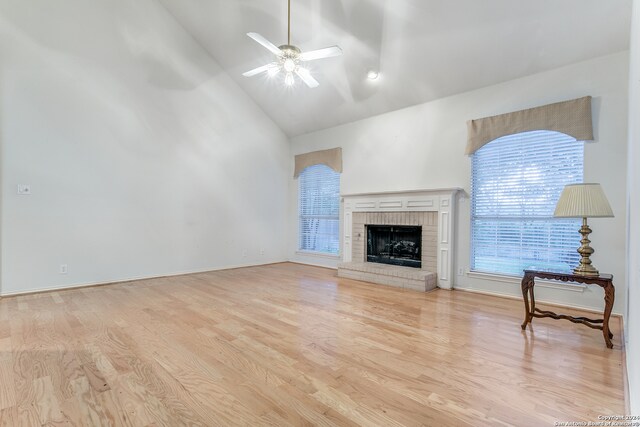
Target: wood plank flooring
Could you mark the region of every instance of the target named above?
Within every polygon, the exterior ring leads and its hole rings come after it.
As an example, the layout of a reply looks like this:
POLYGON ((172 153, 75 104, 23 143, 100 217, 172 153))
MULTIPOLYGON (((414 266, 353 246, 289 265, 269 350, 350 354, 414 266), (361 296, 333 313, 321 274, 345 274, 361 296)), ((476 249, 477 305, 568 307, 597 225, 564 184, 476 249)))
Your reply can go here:
POLYGON ((612 319, 615 349, 606 349, 600 332, 564 321, 534 319, 532 329, 520 331, 524 308, 520 301, 447 290, 420 293, 336 278, 335 271, 293 264, 271 265, 0 299, 0 426, 64 425, 171 426, 193 425, 212 426, 250 425, 393 426, 524 426, 553 425, 557 421, 597 421, 598 415, 624 414, 621 336, 619 318, 612 319))

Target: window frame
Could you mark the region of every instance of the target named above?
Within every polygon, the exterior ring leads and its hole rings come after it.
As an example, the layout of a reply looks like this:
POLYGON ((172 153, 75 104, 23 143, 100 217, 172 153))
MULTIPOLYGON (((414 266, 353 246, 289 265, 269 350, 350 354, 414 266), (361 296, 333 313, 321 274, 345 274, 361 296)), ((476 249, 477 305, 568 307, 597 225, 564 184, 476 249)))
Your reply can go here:
POLYGON ((311 255, 317 257, 336 259, 340 258, 341 254, 341 206, 340 187, 341 173, 326 165, 322 164, 315 164, 307 167, 301 171, 298 177, 297 200, 297 234, 296 253, 304 255, 311 255), (331 208, 337 210, 336 214, 328 214, 324 213, 318 214, 304 214, 302 211, 303 195, 305 179, 305 173, 317 171, 319 169, 324 173, 330 174, 337 180, 337 188, 333 188, 336 199, 332 203, 336 204, 331 208), (335 221, 337 226, 335 230, 335 235, 326 233, 323 234, 329 237, 330 245, 335 244, 336 252, 317 250, 310 248, 306 248, 303 241, 304 237, 303 226, 304 219, 314 219, 335 221))
MULTIPOLYGON (((518 257, 506 258, 508 261, 501 265, 500 261, 496 261, 492 268, 478 268, 478 260, 477 245, 479 245, 476 228, 479 221, 487 221, 488 215, 477 215, 477 174, 476 169, 478 165, 476 164, 478 152, 485 155, 485 149, 495 149, 501 144, 507 144, 518 138, 526 139, 530 134, 545 132, 558 135, 549 135, 549 141, 545 140, 544 144, 561 144, 566 142, 579 144, 572 148, 577 151, 570 155, 580 157, 580 171, 571 171, 577 174, 562 184, 562 189, 566 184, 584 182, 584 141, 577 141, 569 135, 554 131, 539 130, 522 132, 497 138, 480 148, 472 155, 471 164, 470 224, 469 267, 469 275, 477 277, 492 276, 510 278, 521 277, 522 272, 509 272, 507 267, 522 267, 525 259, 523 248, 526 243, 521 242, 518 251, 518 257)), ((565 228, 563 236, 564 242, 563 250, 570 260, 572 265, 577 262, 579 257, 576 251, 579 245, 579 237, 580 219, 568 219, 554 218, 553 211, 549 214, 536 216, 532 219, 524 215, 496 215, 492 219, 497 224, 511 222, 518 222, 522 230, 526 230, 526 223, 535 224, 543 224, 551 228, 555 226, 565 228), (572 241, 574 236, 566 233, 575 233, 575 247, 572 241), (567 236, 572 236, 568 241, 567 236), (571 246, 568 244, 571 239, 571 246)), ((548 179, 544 183, 547 190, 559 184, 553 181, 554 177, 550 183, 548 179)), ((538 261, 538 265, 533 265, 530 267, 545 269, 544 261, 538 261)), ((500 247, 501 237, 495 236, 495 249, 500 247)), ((526 154, 522 154, 518 159, 523 162, 529 159, 526 154)), ((535 152, 534 145, 528 145, 527 153, 535 152)), ((546 237, 550 240, 547 244, 547 250, 551 251, 551 237, 546 237)), ((540 237, 534 233, 534 237, 526 237, 532 241, 536 240, 540 237)), ((558 198, 561 191, 556 188, 558 198)), ((521 209, 525 210, 521 202, 521 209)), ((528 250, 532 251, 535 246, 528 250)), ((569 265, 565 260, 564 264, 569 265)))

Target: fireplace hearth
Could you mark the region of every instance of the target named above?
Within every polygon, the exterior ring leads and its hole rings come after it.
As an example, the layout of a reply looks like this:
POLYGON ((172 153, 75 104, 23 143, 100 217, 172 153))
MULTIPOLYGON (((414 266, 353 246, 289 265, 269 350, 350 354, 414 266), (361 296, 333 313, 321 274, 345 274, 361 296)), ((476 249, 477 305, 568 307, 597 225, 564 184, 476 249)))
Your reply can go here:
POLYGON ((422 238, 422 226, 380 225, 366 225, 367 241, 367 246, 366 261, 370 262, 417 268, 422 268, 421 242, 422 238))

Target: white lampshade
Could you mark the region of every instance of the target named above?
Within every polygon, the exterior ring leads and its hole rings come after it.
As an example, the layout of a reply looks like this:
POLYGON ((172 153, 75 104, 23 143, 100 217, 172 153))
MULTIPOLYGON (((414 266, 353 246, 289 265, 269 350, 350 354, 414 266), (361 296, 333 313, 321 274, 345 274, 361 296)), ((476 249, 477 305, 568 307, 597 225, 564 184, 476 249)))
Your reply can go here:
POLYGON ((596 183, 584 183, 565 186, 557 203, 554 215, 556 217, 592 218, 597 217, 614 217, 613 213, 609 203, 600 185, 596 183))

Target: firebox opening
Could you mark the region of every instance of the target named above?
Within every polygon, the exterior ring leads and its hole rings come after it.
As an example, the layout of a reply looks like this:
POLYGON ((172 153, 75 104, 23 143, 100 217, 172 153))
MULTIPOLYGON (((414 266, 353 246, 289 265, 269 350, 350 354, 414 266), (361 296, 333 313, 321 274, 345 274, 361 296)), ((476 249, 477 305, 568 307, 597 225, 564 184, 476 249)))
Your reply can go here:
POLYGON ((367 254, 366 258, 367 262, 383 263, 394 265, 421 268, 421 248, 422 226, 406 226, 366 225, 367 235, 367 254))

